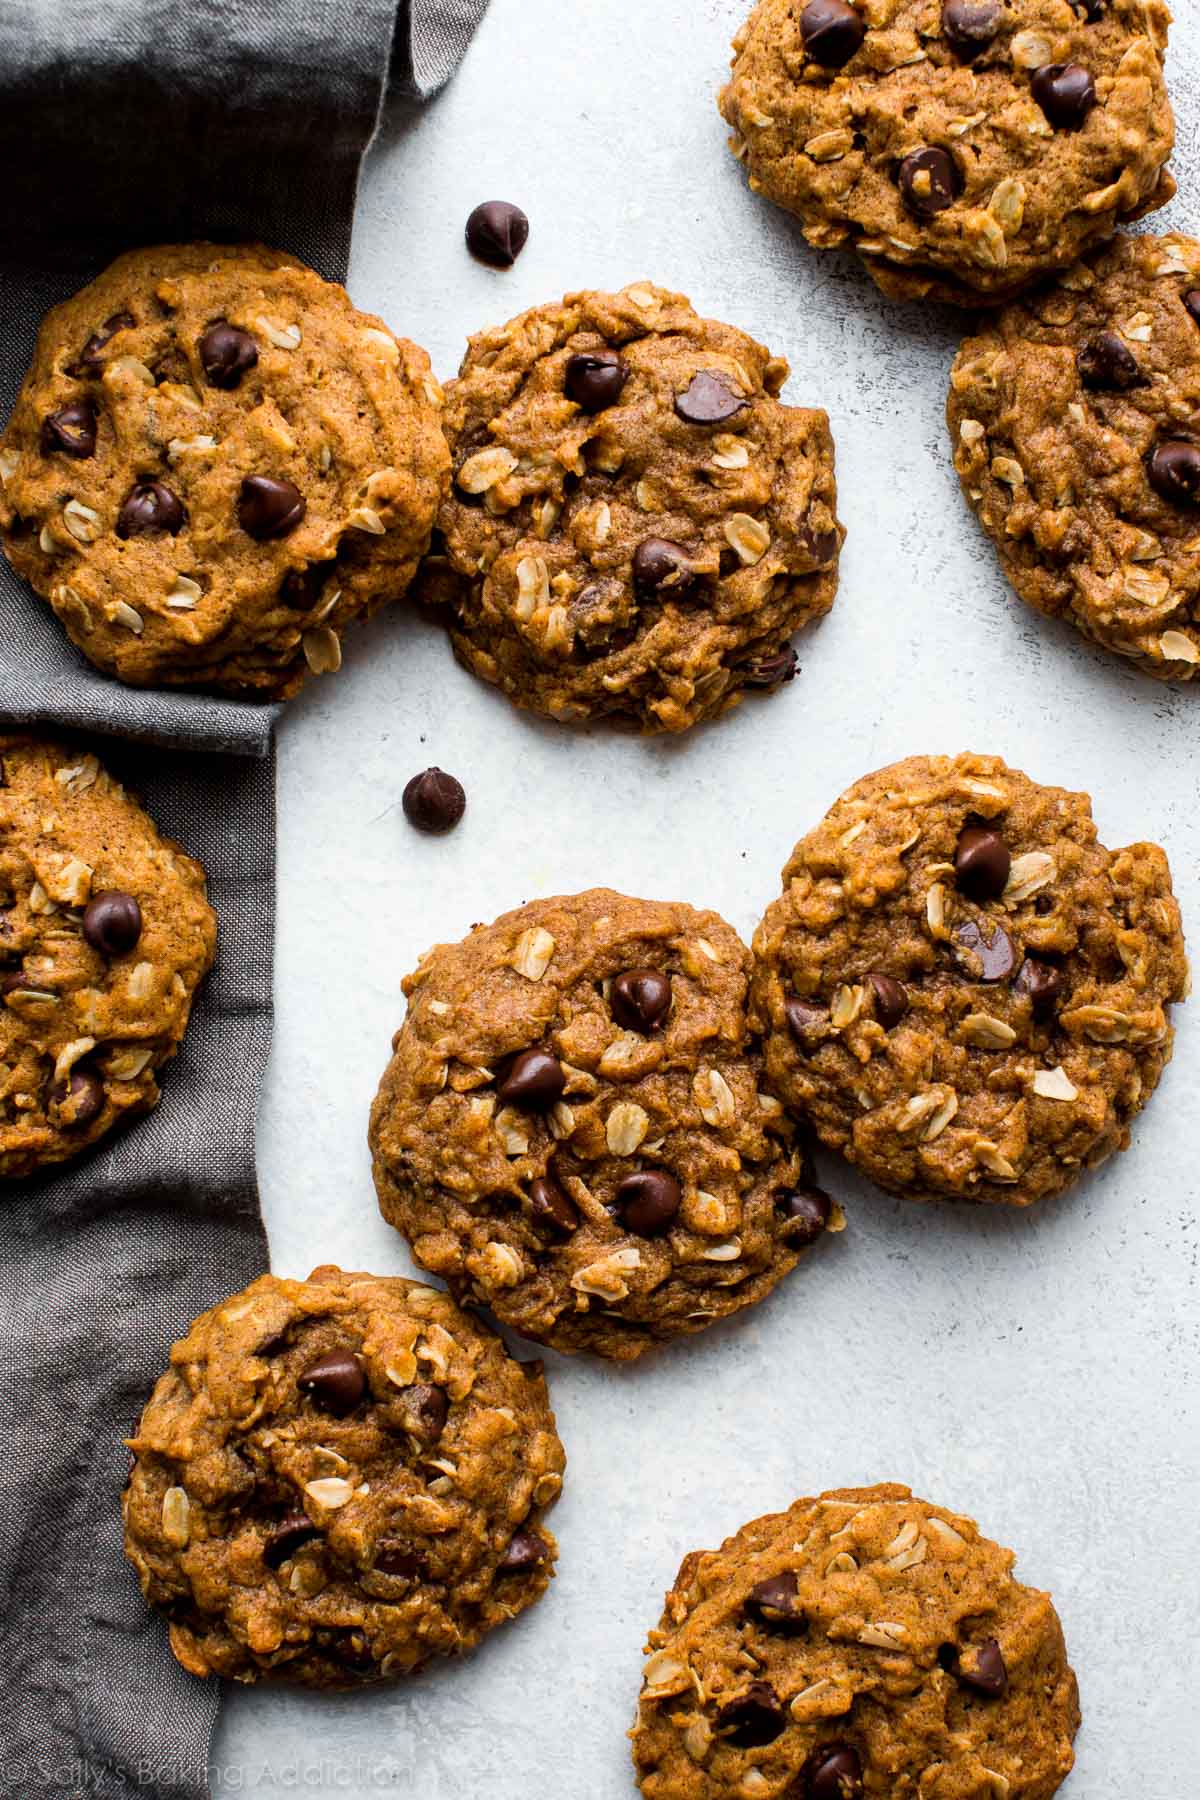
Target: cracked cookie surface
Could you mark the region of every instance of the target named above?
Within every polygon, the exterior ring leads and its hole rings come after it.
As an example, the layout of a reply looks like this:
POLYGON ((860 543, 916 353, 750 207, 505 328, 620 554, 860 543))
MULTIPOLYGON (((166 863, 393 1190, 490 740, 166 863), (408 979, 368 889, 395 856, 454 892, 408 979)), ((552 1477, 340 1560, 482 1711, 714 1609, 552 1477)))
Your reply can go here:
POLYGON ((973 1521, 914 1497, 900 1484, 836 1490, 747 1524, 718 1550, 686 1556, 650 1641, 632 1753, 645 1800, 1000 1800, 1050 1800, 1071 1770, 1079 1714, 1077 1688, 1051 1598, 1013 1578, 1014 1555, 982 1536, 973 1521))
POLYGON ((20 735, 0 735, 0 1176, 19 1177, 78 1155, 122 1121, 146 1112, 158 1100, 157 1070, 175 1054, 184 1034, 197 986, 214 960, 217 921, 206 899, 204 871, 180 847, 160 836, 150 818, 86 749, 20 735))
POLYGON ((966 305, 995 304, 1072 261, 1125 220, 1165 204, 1176 190, 1166 168, 1175 130, 1162 72, 1170 15, 1162 0, 850 0, 762 0, 734 41, 733 72, 719 102, 752 188, 799 216, 806 239, 817 248, 853 248, 883 291, 894 298, 933 298, 966 305))
POLYGON ((87 288, 49 313, 0 447, 0 540, 13 567, 49 602, 75 645, 98 667, 134 685, 190 685, 268 700, 287 697, 312 673, 337 669, 343 628, 406 591, 427 541, 448 468, 440 421, 441 395, 424 350, 394 336, 380 319, 355 311, 345 292, 282 252, 201 244, 140 250, 122 256, 87 288))
POLYGON ((301 1282, 266 1275, 198 1318, 173 1351, 130 1443, 135 1465, 123 1501, 127 1552, 148 1600, 168 1614, 172 1651, 192 1674, 341 1688, 406 1676, 432 1657, 461 1654, 539 1599, 550 1581, 557 1548, 541 1517, 559 1495, 565 1463, 539 1364, 517 1362, 489 1328, 460 1311, 445 1293, 413 1281, 348 1273, 326 1265, 301 1282))
POLYGON ((436 946, 403 985, 410 1005, 372 1111, 370 1135, 380 1209, 407 1237, 420 1264, 444 1278, 460 1299, 486 1303, 507 1326, 560 1349, 633 1359, 657 1342, 699 1330, 761 1299, 792 1269, 802 1249, 841 1216, 811 1183, 783 1107, 762 1088, 760 1050, 746 1027, 749 952, 715 913, 595 891, 532 903, 472 932, 461 944, 436 946))
POLYGON ((1043 613, 1067 618, 1090 638, 1164 680, 1191 680, 1200 668, 1200 295, 1200 241, 1174 234, 1124 236, 1071 269, 1052 287, 1008 308, 962 345, 953 367, 947 411, 959 479, 1019 596, 1043 613))
POLYGON ((448 385, 445 418, 454 474, 422 585, 423 599, 444 611, 459 659, 519 705, 566 722, 613 716, 652 731, 677 731, 728 709, 746 688, 776 689, 795 673, 790 635, 830 610, 842 533, 837 521, 832 439, 825 413, 778 401, 789 367, 739 329, 699 317, 685 298, 645 283, 615 294, 577 293, 473 337, 459 377, 448 385))
POLYGON ((783 873, 784 894, 769 907, 755 935, 752 1026, 763 1034, 771 1089, 808 1118, 819 1135, 886 1190, 915 1199, 950 1196, 1022 1206, 1055 1194, 1130 1141, 1130 1124, 1154 1089, 1173 1047, 1169 1007, 1187 992, 1187 963, 1166 857, 1153 843, 1109 851, 1098 843, 1088 795, 1038 785, 993 757, 914 757, 858 781, 796 847, 783 873))

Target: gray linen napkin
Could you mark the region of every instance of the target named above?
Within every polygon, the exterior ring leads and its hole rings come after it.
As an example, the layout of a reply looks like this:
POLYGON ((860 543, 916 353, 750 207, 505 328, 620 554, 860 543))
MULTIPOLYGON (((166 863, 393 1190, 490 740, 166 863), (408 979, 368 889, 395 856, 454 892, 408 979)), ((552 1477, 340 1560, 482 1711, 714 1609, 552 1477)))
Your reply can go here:
MULTIPOLYGON (((121 1445, 174 1340, 196 1312, 261 1271, 267 1260, 254 1171, 254 1111, 270 1037, 275 854, 272 730, 278 709, 199 695, 133 692, 96 673, 69 646, 52 616, 0 563, 0 725, 31 722, 105 735, 95 750, 144 800, 158 823, 204 862, 220 924, 219 956, 156 1111, 67 1171, 0 1190, 0 1420, 7 1445, 0 1476, 0 1794, 11 1799, 142 1796, 195 1800, 208 1793, 207 1752, 220 1692, 179 1671, 122 1558, 118 1502, 126 1471, 121 1445)), ((428 98, 451 73, 487 0, 397 0, 4 0, 0 7, 0 404, 6 418, 43 313, 131 244, 198 237, 262 239, 293 251, 332 278, 344 278, 361 159, 377 125, 388 79, 413 98, 428 98)))

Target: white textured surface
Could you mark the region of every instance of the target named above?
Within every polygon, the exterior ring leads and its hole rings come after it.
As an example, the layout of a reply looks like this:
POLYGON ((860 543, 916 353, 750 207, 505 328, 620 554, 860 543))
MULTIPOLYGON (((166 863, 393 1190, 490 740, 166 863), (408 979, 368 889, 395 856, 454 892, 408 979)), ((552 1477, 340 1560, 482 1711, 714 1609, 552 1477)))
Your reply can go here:
MULTIPOLYGON (((1009 593, 959 495, 942 430, 943 389, 956 335, 950 314, 886 305, 854 265, 809 253, 789 221, 746 193, 712 103, 743 0, 496 0, 458 80, 428 113, 392 125, 367 170, 351 290, 427 347, 442 377, 455 371, 467 332, 569 289, 652 277, 754 333, 792 360, 790 397, 827 406, 834 424, 847 543, 835 613, 800 644, 802 673, 789 689, 683 741, 650 743, 532 723, 458 669, 438 631, 397 614, 352 638, 344 671, 295 703, 281 733, 278 1024, 262 1113, 261 1175, 276 1268, 298 1276, 322 1259, 389 1273, 410 1267, 402 1241, 377 1216, 365 1143, 366 1113, 402 1011, 398 982, 424 948, 529 897, 598 883, 715 906, 748 936, 794 840, 856 776, 913 751, 995 751, 1041 780, 1090 789, 1105 842, 1154 837, 1168 847, 1186 920, 1200 934, 1200 813, 1196 801, 1197 693, 1163 690, 1028 612, 1009 593), (507 275, 479 269, 461 249, 461 223, 477 200, 517 199, 533 220, 529 248, 507 275), (419 839, 398 811, 403 781, 431 761, 458 773, 470 793, 466 822, 446 841, 419 839)), ((552 1389, 571 1469, 556 1518, 561 1572, 545 1602, 463 1665, 433 1670, 409 1687, 346 1700, 259 1691, 232 1695, 216 1747, 216 1793, 395 1792, 422 1800, 633 1800, 627 1743, 644 1637, 682 1554, 807 1491, 891 1477, 970 1515, 1020 1554, 1019 1572, 1054 1591, 1081 1683, 1085 1718, 1069 1800, 1183 1800, 1197 1768, 1198 1366, 1196 1084, 1200 1069, 1200 1008, 1181 1016, 1176 1059, 1125 1157, 1035 1216, 904 1205, 823 1164, 850 1218, 758 1312, 628 1370, 551 1360, 552 1389)), ((1181 0, 1170 74, 1181 123, 1180 173, 1196 172, 1200 31, 1192 0, 1181 0)), ((1200 227, 1200 199, 1183 196, 1162 221, 1200 227)))

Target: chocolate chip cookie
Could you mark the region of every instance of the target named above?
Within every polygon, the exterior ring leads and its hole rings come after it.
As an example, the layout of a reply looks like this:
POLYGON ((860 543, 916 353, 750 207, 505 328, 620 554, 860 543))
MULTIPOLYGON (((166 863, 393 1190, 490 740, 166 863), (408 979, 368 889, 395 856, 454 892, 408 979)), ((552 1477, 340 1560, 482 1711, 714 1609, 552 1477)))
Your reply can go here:
POLYGON ((982 332, 965 340, 953 367, 947 414, 962 485, 1019 596, 1044 613, 1067 618, 1088 636, 1162 680, 1190 680, 1200 668, 1200 331, 1200 242, 1184 236, 1122 236, 1063 275, 1056 285, 1002 311, 982 332))
POLYGON ((179 846, 161 837, 141 807, 85 749, 19 735, 0 735, 0 1177, 20 1177, 77 1155, 122 1121, 146 1112, 158 1100, 157 1070, 175 1054, 184 1034, 196 989, 214 959, 217 923, 205 896, 204 871, 179 846))
POLYGON ((747 688, 775 690, 795 673, 789 637, 832 606, 842 531, 837 522, 833 448, 826 414, 778 401, 789 367, 740 330, 698 316, 684 297, 641 283, 614 295, 579 292, 474 337, 457 380, 448 386, 445 420, 453 457, 453 480, 421 591, 448 622, 459 659, 518 704, 565 722, 615 716, 649 731, 679 731, 730 708, 747 688))
POLYGON ((404 592, 427 542, 447 470, 438 388, 425 353, 352 307, 346 293, 288 256, 260 247, 199 245, 138 250, 122 257, 80 294, 49 313, 0 449, 0 543, 14 566, 52 606, 74 644, 97 666, 131 684, 203 687, 266 700, 287 697, 312 673, 337 669, 344 627, 404 592))
POLYGON ((1187 963, 1166 856, 1152 843, 1110 852, 1098 843, 1088 795, 1040 786, 994 757, 913 757, 858 781, 796 847, 783 873, 784 894, 770 906, 756 934, 751 1024, 763 1035, 771 1088, 811 1121, 820 1137, 889 1191, 914 1199, 949 1196, 1023 1206, 1057 1193, 1130 1141, 1129 1126, 1157 1084, 1174 1044, 1168 1009, 1187 992, 1187 963))
POLYGON ((322 1267, 305 1282, 267 1276, 199 1317, 177 1345, 132 1438, 133 1470, 123 1501, 126 1549, 147 1599, 167 1613, 174 1655, 193 1674, 339 1688, 404 1677, 435 1656, 460 1654, 543 1595, 552 1573, 557 1548, 541 1517, 560 1492, 564 1461, 539 1364, 517 1363, 484 1325, 461 1312, 443 1292, 400 1278, 382 1278, 322 1267))
POLYGON ((1164 205, 1176 190, 1166 168, 1175 132, 1162 72, 1170 14, 1161 0, 762 0, 734 41, 733 74, 719 101, 753 188, 799 216, 806 239, 815 247, 855 249, 882 291, 897 299, 931 297, 963 305, 995 304, 1070 263, 1123 221, 1164 205))
POLYGON ((651 1640, 633 1746, 639 1782, 646 1800, 922 1800, 1051 1800, 1073 1767, 1073 1740, 1079 1725, 1078 1690, 1051 1598, 1013 1579, 1014 1554, 983 1537, 973 1521, 913 1497, 902 1485, 832 1491, 746 1525, 717 1550, 686 1556, 651 1640))
POLYGON ((410 1007, 371 1113, 370 1137, 380 1209, 407 1237, 420 1264, 446 1279, 459 1299, 485 1303, 511 1328, 564 1351, 590 1350, 612 1358, 634 1359, 655 1343, 700 1330, 764 1297, 793 1267, 801 1250, 842 1217, 809 1177, 783 1108, 763 1087, 760 1048, 746 1028, 749 952, 715 913, 596 890, 532 903, 429 953, 404 984, 410 1007))

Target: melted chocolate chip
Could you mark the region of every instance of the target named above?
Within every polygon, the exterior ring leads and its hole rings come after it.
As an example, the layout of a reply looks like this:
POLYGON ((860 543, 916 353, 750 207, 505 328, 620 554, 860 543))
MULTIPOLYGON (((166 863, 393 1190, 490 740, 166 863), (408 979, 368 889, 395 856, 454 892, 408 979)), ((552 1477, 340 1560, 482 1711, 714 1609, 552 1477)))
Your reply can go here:
POLYGON ((277 1570, 283 1563, 293 1557, 304 1544, 321 1535, 304 1512, 294 1512, 285 1515, 271 1533, 263 1549, 263 1559, 269 1568, 277 1570))
POLYGON ((1008 1688, 1008 1673, 1000 1646, 993 1637, 959 1655, 952 1666, 952 1673, 961 1684, 988 1698, 995 1699, 1003 1697, 1008 1688))
POLYGON ((533 1180, 530 1184, 529 1193, 530 1208, 536 1221, 563 1235, 570 1235, 577 1229, 580 1222, 579 1212, 557 1180, 548 1175, 533 1180))
POLYGON ((515 1106, 527 1111, 546 1112, 561 1098, 565 1088, 565 1077, 561 1063, 548 1051, 535 1047, 519 1053, 510 1060, 496 1084, 496 1094, 502 1104, 515 1106))
POLYGON ((519 207, 505 201, 490 201, 477 206, 468 217, 465 234, 468 248, 477 259, 495 268, 510 268, 528 240, 529 220, 519 207))
POLYGON ((1190 290, 1182 295, 1183 304, 1195 324, 1200 325, 1200 288, 1190 290))
POLYGON ((840 538, 836 529, 821 530, 807 524, 799 532, 799 538, 817 569, 827 568, 837 559, 840 546, 840 538))
POLYGON ((828 1010, 792 996, 785 1001, 785 1013, 789 1029, 793 1037, 801 1047, 810 1050, 828 1034, 830 1023, 828 1010))
POLYGON ((299 526, 305 515, 308 505, 297 487, 288 480, 256 475, 243 478, 237 506, 238 522, 247 535, 258 541, 277 539, 288 535, 299 526))
POLYGON ((1051 124, 1060 129, 1079 130, 1097 101, 1094 79, 1088 70, 1078 64, 1048 64, 1037 70, 1032 77, 1031 90, 1035 100, 1051 124))
POLYGON ((366 1392, 366 1380, 359 1358, 346 1351, 334 1351, 322 1357, 305 1369, 298 1378, 298 1386, 307 1392, 322 1409, 340 1417, 350 1412, 366 1392))
POLYGON ((10 973, 0 979, 0 997, 21 996, 51 999, 56 997, 55 992, 43 982, 39 982, 21 970, 10 973))
POLYGON ((143 923, 140 906, 133 896, 118 890, 110 890, 96 894, 83 913, 82 930, 86 941, 103 956, 111 958, 126 954, 134 948, 140 939, 143 923))
POLYGON ((814 1185, 799 1185, 776 1200, 776 1210, 782 1219, 780 1233, 793 1247, 804 1247, 816 1241, 826 1231, 832 1212, 832 1201, 824 1191, 814 1185))
POLYGON ((1200 504, 1200 447, 1187 440, 1172 439, 1158 445, 1147 460, 1147 473, 1150 484, 1163 499, 1176 506, 1200 504))
POLYGON ((237 388, 245 374, 258 364, 258 350, 254 338, 244 330, 220 319, 201 336, 198 345, 198 352, 208 385, 221 390, 232 390, 237 388))
POLYGON ((102 351, 119 331, 135 328, 135 321, 132 315, 126 311, 121 311, 109 317, 98 330, 89 337, 82 349, 76 363, 68 372, 83 377, 95 374, 102 365, 102 351))
POLYGON ((53 1082, 48 1093, 52 1103, 61 1109, 69 1108, 70 1118, 61 1120, 65 1129, 80 1129, 91 1123, 100 1113, 104 1104, 104 1085, 97 1073, 78 1063, 72 1067, 67 1079, 53 1082))
POLYGON ((825 68, 840 69, 850 60, 861 45, 866 35, 866 25, 860 14, 845 0, 809 0, 800 17, 800 29, 805 50, 812 59, 825 68))
POLYGON ((862 1800, 864 1789, 860 1757, 853 1748, 841 1742, 834 1742, 819 1747, 810 1754, 803 1767, 804 1800, 862 1800))
POLYGON ((902 197, 911 212, 922 218, 931 218, 951 206, 963 191, 963 178, 952 156, 939 146, 920 149, 909 154, 900 165, 898 177, 902 197))
POLYGON ((97 434, 97 409, 90 400, 77 400, 66 405, 43 419, 40 434, 40 447, 43 455, 62 454, 74 460, 90 459, 95 454, 97 434))
POLYGON ((964 61, 974 61, 994 40, 1000 27, 1001 9, 995 0, 945 0, 942 11, 942 26, 947 40, 957 56, 964 61))
POLYGON ((385 1539, 378 1545, 373 1566, 375 1572, 386 1576, 415 1578, 423 1573, 424 1565, 420 1555, 397 1540, 385 1539))
POLYGON ((677 1215, 682 1201, 682 1192, 679 1182, 669 1172, 662 1170, 643 1170, 632 1173, 621 1182, 615 1197, 616 1210, 626 1228, 640 1236, 653 1237, 665 1231, 677 1215))
POLYGON ((1043 1019, 1053 1015, 1058 1001, 1065 991, 1066 983, 1062 971, 1053 965, 1034 956, 1027 956, 1020 969, 1013 984, 1014 992, 1029 997, 1035 1017, 1043 1019))
POLYGON ((290 570, 281 583, 279 596, 284 604, 298 611, 309 611, 316 605, 321 597, 326 580, 334 565, 332 559, 322 562, 307 564, 301 568, 290 570))
POLYGON ((418 1383, 402 1389, 397 1397, 402 1409, 406 1430, 420 1442, 427 1445, 436 1442, 442 1434, 448 1417, 449 1403, 445 1390, 432 1384, 418 1383))
POLYGON ((659 970, 648 968, 635 968, 615 976, 610 989, 610 1005, 614 1018, 624 1029, 648 1035, 661 1027, 670 1010, 672 999, 671 979, 659 970))
POLYGON ((1148 384, 1136 358, 1119 336, 1111 332, 1104 332, 1082 345, 1077 354, 1077 366, 1081 382, 1089 391, 1112 391, 1125 392, 1148 384))
POLYGON ((752 1588, 745 1602, 745 1610, 753 1618, 770 1630, 785 1632, 803 1629, 804 1619, 798 1604, 798 1581, 794 1572, 786 1571, 767 1578, 752 1588))
POLYGON ((637 547, 632 560, 633 583, 637 592, 645 596, 654 595, 677 600, 688 597, 697 583, 686 551, 679 543, 656 537, 644 539, 637 547))
POLYGON ((741 666, 742 679, 747 686, 769 690, 774 690, 794 679, 798 668, 798 658, 795 649, 788 646, 776 653, 761 656, 741 666))
POLYGON ((408 822, 423 833, 440 835, 449 832, 462 819, 466 804, 465 790, 457 779, 436 767, 431 767, 410 779, 403 790, 402 807, 408 822))
POLYGON ((758 1748, 774 1742, 784 1730, 787 1716, 772 1687, 766 1681, 754 1680, 742 1693, 722 1707, 716 1716, 716 1727, 736 1748, 758 1748))
POLYGON ((979 971, 977 978, 987 983, 1005 980, 1011 973, 1016 963, 1016 950, 1011 938, 1000 924, 994 923, 989 935, 980 923, 969 918, 955 929, 955 939, 967 954, 961 961, 972 976, 976 975, 975 964, 977 960, 979 971))
POLYGON ((999 898, 1004 891, 1011 865, 1010 853, 1000 833, 991 827, 968 825, 960 832, 955 855, 956 886, 964 895, 980 904, 999 898))
POLYGON ((567 361, 564 385, 565 394, 586 413, 592 416, 615 404, 620 397, 629 375, 628 365, 614 351, 575 353, 567 361))
POLYGON ((529 1529, 519 1529, 512 1537, 498 1566, 497 1574, 524 1574, 543 1567, 549 1559, 550 1554, 549 1547, 539 1535, 529 1529))
POLYGON ((903 984, 891 977, 881 973, 872 973, 867 976, 867 982, 874 995, 876 1020, 886 1030, 891 1030, 904 1017, 909 1005, 908 994, 903 984))
POLYGON ((155 480, 145 479, 137 482, 130 490, 120 509, 116 526, 116 535, 122 539, 161 532, 175 536, 185 524, 186 514, 182 502, 166 484, 155 480))
POLYGON ((675 413, 685 423, 698 426, 722 424, 736 417, 748 404, 747 400, 733 389, 728 379, 715 371, 701 370, 694 375, 687 389, 675 398, 675 413))

